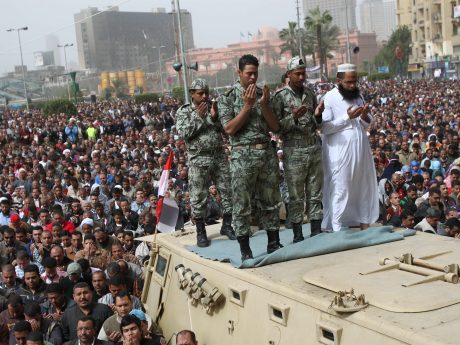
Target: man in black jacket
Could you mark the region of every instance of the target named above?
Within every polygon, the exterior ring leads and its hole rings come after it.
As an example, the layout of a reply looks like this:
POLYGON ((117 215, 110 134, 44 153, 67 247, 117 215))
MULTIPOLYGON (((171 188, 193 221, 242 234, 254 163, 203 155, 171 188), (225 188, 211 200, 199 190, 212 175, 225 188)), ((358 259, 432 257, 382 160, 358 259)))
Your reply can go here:
POLYGON ((78 320, 85 316, 91 316, 95 320, 93 328, 95 330, 95 334, 98 334, 104 321, 113 314, 112 310, 106 305, 99 303, 93 303, 93 293, 88 284, 84 282, 80 282, 75 285, 73 289, 73 295, 76 305, 68 308, 65 311, 61 321, 62 323, 64 338, 69 340, 78 338, 77 329, 78 320))

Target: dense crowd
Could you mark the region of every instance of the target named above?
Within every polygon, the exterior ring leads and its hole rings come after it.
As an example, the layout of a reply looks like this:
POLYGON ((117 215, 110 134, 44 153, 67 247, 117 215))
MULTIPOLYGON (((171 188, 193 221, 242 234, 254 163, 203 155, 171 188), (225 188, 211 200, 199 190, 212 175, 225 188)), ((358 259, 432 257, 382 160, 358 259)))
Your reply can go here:
MULTIPOLYGON (((69 341, 73 344, 92 344, 95 338, 116 344, 123 341, 121 330, 135 328, 133 336, 143 344, 162 343, 161 332, 143 310, 140 298, 143 285, 143 264, 149 257, 149 244, 134 238, 155 232, 159 180, 169 153, 173 151, 174 159, 167 192, 179 205, 178 228, 191 221, 191 215, 186 147, 175 128, 175 113, 181 103, 174 98, 166 97, 156 103, 135 104, 131 100, 78 104, 78 115, 57 114, 46 117, 40 110, 5 110, 1 113, 0 144, 0 222, 2 278, 0 285, 0 344, 26 344, 26 339, 40 339, 56 345, 69 341)), ((460 180, 459 137, 460 84, 455 81, 437 80, 362 82, 360 88, 365 101, 370 104, 374 120, 368 134, 379 182, 380 222, 460 238, 459 205, 460 180)), ((210 181, 206 224, 212 224, 222 219, 222 208, 219 191, 210 181)), ((318 83, 315 87, 319 98, 333 86, 318 83)), ((281 163, 283 158, 281 149, 278 154, 281 163)))

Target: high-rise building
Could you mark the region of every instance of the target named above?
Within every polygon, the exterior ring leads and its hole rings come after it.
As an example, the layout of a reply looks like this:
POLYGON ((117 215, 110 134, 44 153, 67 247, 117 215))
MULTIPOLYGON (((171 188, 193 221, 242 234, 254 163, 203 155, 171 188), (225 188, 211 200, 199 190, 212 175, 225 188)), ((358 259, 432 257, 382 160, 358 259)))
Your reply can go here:
POLYGON ((357 29, 356 18, 356 0, 303 0, 303 5, 304 17, 309 16, 309 11, 319 6, 320 10, 323 12, 328 9, 333 19, 331 24, 337 25, 344 33, 347 28, 347 18, 348 20, 348 29, 351 31, 357 29))
MULTIPOLYGON (((87 8, 74 15, 79 62, 81 68, 103 71, 112 70, 124 70, 140 68, 147 70, 157 70, 159 57, 158 52, 159 47, 162 47, 161 51, 162 57, 167 58, 174 56, 176 51, 175 38, 176 14, 163 11, 153 12, 120 12, 116 6, 104 11, 100 11, 96 8, 87 8)), ((185 10, 181 10, 181 14, 183 33, 186 48, 191 50, 194 46, 191 14, 185 10)))
POLYGON ((377 41, 381 42, 387 40, 395 29, 396 27, 396 0, 366 0, 360 4, 360 31, 368 33, 375 32, 377 37, 377 41))
POLYGON ((54 54, 55 53, 52 50, 48 51, 41 51, 35 52, 33 53, 34 57, 35 64, 33 64, 37 67, 41 67, 41 68, 49 66, 55 65, 54 54))
POLYGON ((459 17, 455 17, 456 9, 460 13, 460 6, 457 0, 398 0, 397 5, 397 10, 398 26, 406 25, 410 28, 412 39, 412 51, 409 61, 409 71, 413 73, 424 72, 434 76, 436 73, 444 75, 455 73, 458 78, 460 61, 460 14, 458 12, 459 17))
POLYGON ((59 65, 61 64, 60 51, 58 47, 59 42, 59 38, 55 35, 51 34, 46 36, 45 41, 46 51, 53 51, 54 59, 54 64, 59 65))

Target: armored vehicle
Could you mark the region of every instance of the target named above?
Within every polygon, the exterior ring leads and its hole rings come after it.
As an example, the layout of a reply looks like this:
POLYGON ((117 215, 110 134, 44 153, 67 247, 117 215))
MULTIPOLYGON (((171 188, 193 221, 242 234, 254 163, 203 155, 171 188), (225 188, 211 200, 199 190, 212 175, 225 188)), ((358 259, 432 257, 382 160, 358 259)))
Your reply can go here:
MULTIPOLYGON (((186 328, 195 331, 200 344, 226 345, 249 344, 284 345, 325 344, 329 345, 460 344, 460 286, 458 282, 458 263, 460 259, 460 240, 418 232, 414 235, 379 244, 371 240, 359 248, 337 251, 321 255, 314 251, 313 256, 244 269, 236 268, 230 263, 207 259, 191 251, 197 236, 191 228, 175 234, 161 234, 141 238, 153 242, 150 260, 146 268, 146 277, 142 300, 150 316, 157 321, 165 336, 174 345, 174 333, 186 328)), ((220 243, 239 254, 238 242, 224 239, 219 235, 219 225, 207 227, 212 246, 220 243)), ((322 234, 302 242, 302 248, 311 248, 328 242, 336 234, 322 234)), ((340 239, 344 243, 361 234, 357 231, 340 239)), ((285 252, 296 251, 295 244, 285 244, 285 252)), ((283 232, 292 237, 292 233, 288 230, 283 232)), ((259 236, 266 241, 267 236, 259 236)))

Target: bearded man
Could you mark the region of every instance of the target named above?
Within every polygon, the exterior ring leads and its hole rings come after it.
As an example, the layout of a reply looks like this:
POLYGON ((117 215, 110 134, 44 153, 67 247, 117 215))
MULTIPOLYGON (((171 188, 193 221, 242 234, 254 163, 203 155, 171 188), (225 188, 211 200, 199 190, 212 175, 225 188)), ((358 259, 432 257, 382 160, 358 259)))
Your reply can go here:
POLYGON ((371 124, 372 116, 360 93, 356 66, 351 64, 338 65, 337 80, 337 87, 327 93, 324 98, 325 109, 323 113, 322 131, 323 137, 323 166, 324 176, 323 199, 324 212, 322 225, 322 229, 327 230, 339 231, 342 227, 358 226, 363 230, 378 219, 379 209, 377 179, 372 154, 367 135, 367 130, 371 124))

